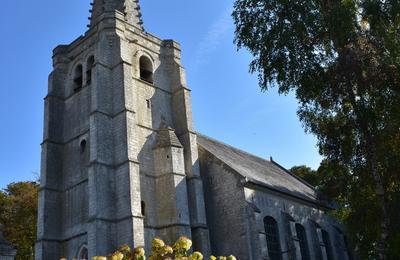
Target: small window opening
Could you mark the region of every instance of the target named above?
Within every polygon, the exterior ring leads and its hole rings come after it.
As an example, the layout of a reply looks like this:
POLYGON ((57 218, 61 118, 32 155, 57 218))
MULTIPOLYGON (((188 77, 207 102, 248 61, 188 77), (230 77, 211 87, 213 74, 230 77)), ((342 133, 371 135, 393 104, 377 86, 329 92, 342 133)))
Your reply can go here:
POLYGON ((300 224, 297 224, 295 225, 297 237, 299 241, 300 248, 301 254, 301 259, 304 260, 309 260, 310 258, 310 253, 309 253, 307 237, 305 228, 300 224))
POLYGON ((150 83, 153 83, 153 66, 151 61, 148 57, 144 56, 143 55, 140 59, 139 64, 140 62, 140 79, 141 79, 150 83))
POLYGON ((145 216, 146 215, 145 208, 145 202, 143 201, 141 201, 141 212, 142 216, 145 216))
POLYGON ((74 90, 75 92, 79 91, 82 87, 83 83, 83 68, 81 64, 80 64, 75 68, 74 77, 74 90))
POLYGON ((86 246, 83 246, 80 250, 78 256, 78 260, 89 260, 88 254, 88 250, 86 246))
POLYGON ((151 107, 151 102, 148 98, 146 101, 147 107, 148 108, 150 109, 151 107))
POLYGON ((87 143, 86 140, 82 140, 80 144, 80 152, 83 153, 85 152, 87 143))
POLYGON ((90 85, 92 81, 92 68, 93 70, 95 59, 94 61, 94 56, 90 56, 87 62, 86 79, 87 86, 88 85, 90 85))

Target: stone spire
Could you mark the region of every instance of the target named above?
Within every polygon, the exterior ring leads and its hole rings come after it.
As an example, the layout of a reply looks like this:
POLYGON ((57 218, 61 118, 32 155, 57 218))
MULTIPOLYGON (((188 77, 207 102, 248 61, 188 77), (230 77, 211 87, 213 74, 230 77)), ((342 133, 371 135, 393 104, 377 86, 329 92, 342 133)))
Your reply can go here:
POLYGON ((90 28, 96 23, 98 18, 105 13, 112 12, 116 10, 124 14, 126 21, 132 25, 144 31, 142 17, 140 9, 139 0, 93 0, 92 5, 91 13, 92 13, 90 20, 90 28))

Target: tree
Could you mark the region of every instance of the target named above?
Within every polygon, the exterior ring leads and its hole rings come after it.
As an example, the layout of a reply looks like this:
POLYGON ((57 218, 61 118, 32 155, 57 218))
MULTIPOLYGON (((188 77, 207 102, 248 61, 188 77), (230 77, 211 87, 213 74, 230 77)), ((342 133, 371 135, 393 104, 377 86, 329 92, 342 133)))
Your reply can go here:
POLYGON ((38 185, 36 182, 21 182, 9 184, 5 190, 0 191, 0 223, 4 225, 4 234, 7 240, 17 248, 17 253, 16 260, 22 260, 33 259, 36 236, 37 203, 38 199, 37 193, 38 185))
POLYGON ((254 58, 250 65, 250 71, 258 73, 260 87, 264 90, 277 85, 281 94, 294 91, 299 102, 298 114, 307 132, 317 135, 320 153, 325 156, 327 164, 343 169, 341 178, 346 182, 343 194, 347 203, 355 206, 351 214, 361 216, 364 223, 359 220, 354 231, 357 238, 357 245, 365 259, 386 259, 394 257, 395 247, 393 241, 399 238, 398 213, 393 212, 400 188, 400 105, 400 86, 399 82, 400 58, 400 2, 396 0, 256 0, 236 0, 233 15, 236 26, 236 42, 239 48, 246 48, 253 54, 254 58), (367 217, 360 209, 368 208, 373 216, 367 217), (370 207, 357 207, 366 204, 370 207))
POLYGON ((304 165, 300 165, 302 166, 295 166, 290 169, 290 172, 301 178, 311 185, 315 187, 317 187, 319 184, 319 179, 316 171, 311 169, 311 168, 304 165))

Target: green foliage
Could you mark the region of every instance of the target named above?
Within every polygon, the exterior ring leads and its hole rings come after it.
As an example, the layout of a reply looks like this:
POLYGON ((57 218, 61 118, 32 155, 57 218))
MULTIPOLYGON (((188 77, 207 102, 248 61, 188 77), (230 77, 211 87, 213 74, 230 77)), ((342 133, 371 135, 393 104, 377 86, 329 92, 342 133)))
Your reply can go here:
MULTIPOLYGON (((396 259, 400 249, 396 244, 399 238, 400 228, 398 206, 400 188, 400 77, 400 4, 398 0, 379 1, 375 0, 346 0, 336 1, 314 0, 307 1, 291 0, 236 0, 233 15, 236 26, 236 42, 239 48, 247 48, 255 57, 250 66, 250 71, 258 73, 260 87, 264 90, 277 85, 280 93, 295 92, 299 103, 298 114, 307 131, 316 135, 320 152, 326 158, 320 170, 324 172, 323 183, 319 185, 334 197, 344 207, 336 213, 344 220, 361 259, 396 259)), ((315 175, 305 175, 311 178, 310 182, 315 181, 315 175)))
MULTIPOLYGON (((163 240, 159 238, 154 238, 152 242, 152 250, 148 260, 203 260, 203 255, 199 252, 195 252, 191 254, 189 252, 192 246, 192 241, 186 237, 180 237, 175 243, 172 247, 165 244, 163 240)), ((144 249, 140 247, 136 248, 133 250, 128 246, 126 245, 119 248, 118 251, 108 256, 109 257, 97 256, 93 257, 92 260, 145 260, 146 258, 144 249)), ((223 257, 217 257, 211 256, 209 260, 236 260, 235 256, 223 257)))
POLYGON ((3 226, 5 238, 16 247, 17 251, 16 260, 26 260, 33 259, 34 251, 34 247, 36 236, 37 201, 38 201, 37 193, 38 185, 36 182, 20 182, 18 183, 13 183, 7 186, 5 190, 0 191, 0 222, 3 226))
POLYGON ((309 167, 303 165, 301 166, 295 166, 290 169, 290 172, 294 173, 297 176, 301 178, 311 185, 315 187, 319 184, 319 180, 318 177, 317 172, 313 170, 309 167))

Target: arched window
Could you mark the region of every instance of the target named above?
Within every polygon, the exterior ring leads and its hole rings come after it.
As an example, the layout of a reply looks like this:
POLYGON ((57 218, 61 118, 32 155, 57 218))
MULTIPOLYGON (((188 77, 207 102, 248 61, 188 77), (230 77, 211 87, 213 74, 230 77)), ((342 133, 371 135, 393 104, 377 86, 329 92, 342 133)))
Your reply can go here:
POLYGON ((282 259, 281 254, 281 249, 280 244, 279 233, 278 224, 274 218, 268 216, 264 218, 264 226, 266 234, 267 243, 269 258, 272 260, 280 260, 282 259))
POLYGON ((76 66, 74 73, 74 90, 75 92, 80 90, 82 88, 83 82, 83 68, 81 64, 80 64, 76 66))
POLYGON ((88 59, 87 64, 86 77, 86 81, 87 85, 90 85, 92 81, 92 70, 94 66, 95 61, 94 56, 90 56, 88 59))
POLYGON ((88 250, 86 245, 83 245, 80 249, 78 255, 78 260, 89 260, 88 254, 88 250))
POLYGON ((330 241, 329 233, 325 230, 321 230, 322 234, 323 243, 324 243, 327 256, 327 260, 333 260, 333 256, 332 249, 330 241))
POLYGON ((86 140, 82 140, 80 144, 80 152, 83 154, 86 150, 87 141, 86 140))
POLYGON ((308 245, 306 233, 305 229, 302 225, 297 223, 295 226, 296 228, 297 238, 299 239, 299 243, 300 247, 302 260, 309 260, 310 258, 309 250, 308 245))
POLYGON ((153 83, 153 66, 151 61, 148 57, 144 56, 143 55, 140 59, 139 64, 140 62, 140 79, 141 79, 150 83, 153 83))

